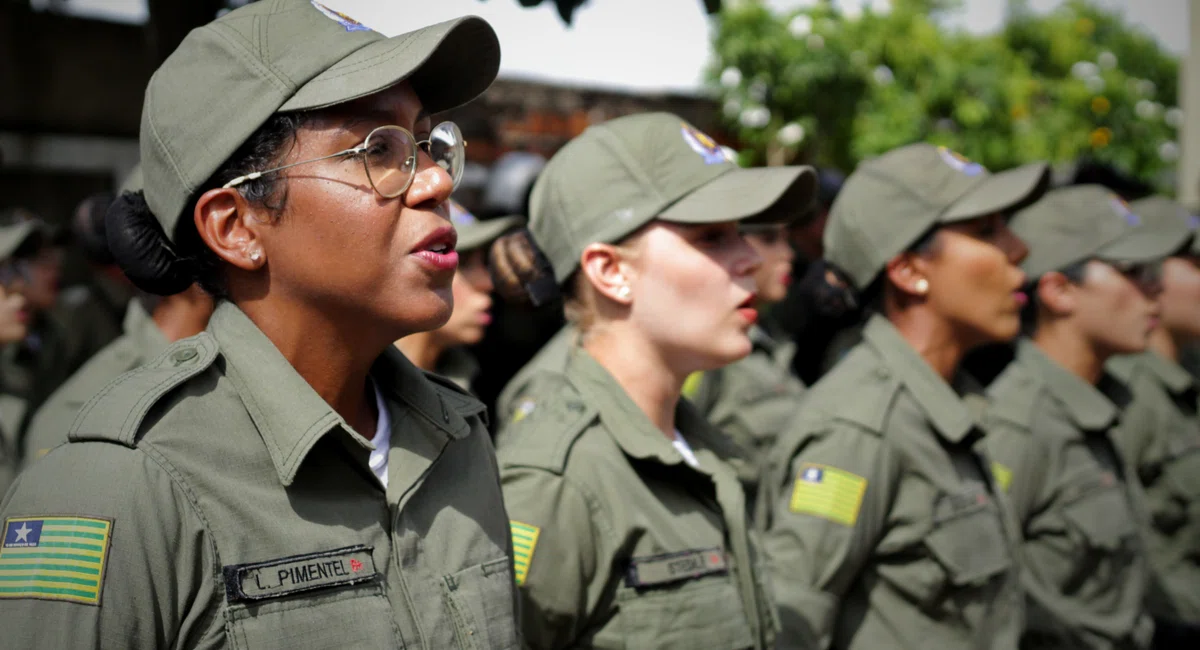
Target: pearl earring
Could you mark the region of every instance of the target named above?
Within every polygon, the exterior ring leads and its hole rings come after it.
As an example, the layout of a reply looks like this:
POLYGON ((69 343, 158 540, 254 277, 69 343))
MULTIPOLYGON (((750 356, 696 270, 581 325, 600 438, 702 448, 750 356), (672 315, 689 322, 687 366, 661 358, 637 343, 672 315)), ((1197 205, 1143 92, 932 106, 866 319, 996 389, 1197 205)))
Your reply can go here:
POLYGON ((920 295, 923 295, 927 293, 929 289, 929 283, 927 279, 922 278, 917 280, 914 287, 916 292, 920 295))
POLYGON ((250 260, 256 263, 260 260, 261 256, 261 252, 259 250, 255 250, 250 253, 250 260))
POLYGON ((626 285, 621 287, 618 291, 618 296, 623 299, 628 298, 631 291, 629 286, 626 285))

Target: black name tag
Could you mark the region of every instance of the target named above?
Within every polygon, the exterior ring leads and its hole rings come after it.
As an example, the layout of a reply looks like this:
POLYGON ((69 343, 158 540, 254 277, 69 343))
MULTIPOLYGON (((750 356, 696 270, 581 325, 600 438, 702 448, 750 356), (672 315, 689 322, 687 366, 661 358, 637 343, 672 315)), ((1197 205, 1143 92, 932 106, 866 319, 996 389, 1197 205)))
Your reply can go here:
POLYGON ((328 551, 282 558, 262 562, 223 566, 223 573, 227 598, 231 602, 264 600, 302 592, 360 583, 374 580, 378 575, 373 560, 371 547, 359 545, 328 551))
POLYGON ((725 553, 721 548, 689 550, 654 556, 631 558, 626 575, 626 584, 631 587, 640 588, 664 585, 712 574, 726 573, 728 569, 725 553))

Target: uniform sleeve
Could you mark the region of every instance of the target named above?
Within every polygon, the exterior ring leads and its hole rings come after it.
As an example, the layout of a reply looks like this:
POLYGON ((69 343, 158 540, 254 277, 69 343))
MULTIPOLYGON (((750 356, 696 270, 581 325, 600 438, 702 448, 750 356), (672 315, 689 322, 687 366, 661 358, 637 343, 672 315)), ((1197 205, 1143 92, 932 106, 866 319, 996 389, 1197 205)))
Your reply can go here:
POLYGON ((542 469, 520 467, 503 470, 502 486, 512 527, 516 576, 520 592, 521 625, 526 642, 534 649, 566 648, 578 645, 589 626, 589 614, 597 608, 607 577, 608 566, 601 566, 597 559, 604 556, 598 546, 603 543, 599 538, 590 501, 578 487, 562 476, 542 469))
POLYGON ((893 453, 882 439, 858 430, 833 426, 818 428, 801 436, 789 463, 786 478, 774 487, 775 499, 771 523, 764 536, 770 576, 781 623, 780 648, 829 648, 839 605, 872 552, 884 530, 899 471, 893 453))
POLYGON ((223 597, 215 588, 219 571, 201 521, 189 501, 162 466, 141 451, 106 443, 75 443, 54 450, 21 476, 0 506, 4 537, 0 551, 0 575, 8 576, 0 584, 0 628, 10 647, 71 649, 78 648, 209 648, 221 645, 223 622, 218 610, 223 597))

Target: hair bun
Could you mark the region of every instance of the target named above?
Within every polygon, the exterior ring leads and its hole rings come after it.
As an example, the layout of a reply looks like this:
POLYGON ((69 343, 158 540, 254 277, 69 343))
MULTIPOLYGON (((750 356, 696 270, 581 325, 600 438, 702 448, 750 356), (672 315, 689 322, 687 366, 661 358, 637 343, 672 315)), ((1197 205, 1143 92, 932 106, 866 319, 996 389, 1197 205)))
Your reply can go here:
POLYGON ((814 307, 822 316, 832 319, 839 319, 849 313, 858 311, 860 307, 860 297, 846 274, 833 264, 823 260, 810 264, 801 282, 802 288, 810 293, 814 307))
POLYGON ((560 293, 551 264, 536 244, 527 228, 522 228, 499 238, 492 244, 490 269, 497 292, 507 301, 518 304, 531 304, 536 307, 546 304, 559 297, 560 293))
POLYGON ((136 287, 146 292, 162 296, 176 294, 190 287, 196 280, 196 268, 191 260, 178 255, 173 245, 164 234, 162 227, 149 208, 142 192, 126 192, 116 199, 108 209, 105 220, 108 247, 117 264, 136 287))

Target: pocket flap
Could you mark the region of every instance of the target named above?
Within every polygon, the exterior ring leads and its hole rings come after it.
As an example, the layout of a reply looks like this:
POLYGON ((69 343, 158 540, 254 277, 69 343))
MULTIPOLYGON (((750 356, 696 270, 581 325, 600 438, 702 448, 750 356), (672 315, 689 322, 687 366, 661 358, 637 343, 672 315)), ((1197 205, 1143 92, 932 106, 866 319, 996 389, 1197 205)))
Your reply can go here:
POLYGON ((1124 547, 1137 532, 1131 508, 1121 485, 1113 481, 1104 486, 1090 490, 1063 507, 1062 512, 1069 524, 1079 531, 1089 546, 1096 549, 1107 551, 1115 551, 1124 547))
POLYGON ((1006 534, 1001 523, 1000 515, 994 500, 981 494, 985 501, 962 510, 938 522, 933 530, 925 539, 926 546, 935 558, 947 571, 951 583, 957 586, 978 585, 986 582, 994 576, 1006 572, 1012 565, 1006 534))
POLYGON ((715 650, 748 648, 754 645, 753 633, 744 613, 740 595, 728 574, 714 575, 677 584, 673 587, 640 592, 630 588, 624 589, 618 604, 622 630, 627 642, 627 648, 677 648, 684 650, 703 648, 715 650))

